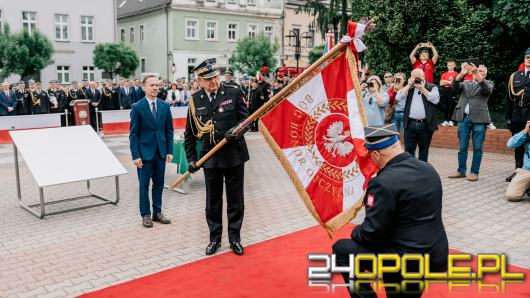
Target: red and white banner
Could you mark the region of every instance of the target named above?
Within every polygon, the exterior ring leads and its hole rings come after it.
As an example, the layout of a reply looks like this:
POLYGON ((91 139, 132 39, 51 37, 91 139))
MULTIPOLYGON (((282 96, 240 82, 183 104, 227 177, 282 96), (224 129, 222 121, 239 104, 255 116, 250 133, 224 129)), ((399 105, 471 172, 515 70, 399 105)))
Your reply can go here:
MULTIPOLYGON (((103 135, 124 134, 129 134, 130 118, 130 110, 112 110, 110 111, 101 111, 102 115, 101 119, 103 128, 103 135)), ((171 111, 173 120, 174 129, 181 129, 185 128, 188 107, 171 107, 171 111)))
POLYGON ((33 129, 44 128, 61 127, 61 113, 55 113, 51 114, 22 115, 16 116, 0 116, 0 144, 6 144, 11 143, 11 138, 9 134, 9 130, 20 130, 33 129))
POLYGON ((310 212, 315 218, 329 233, 340 228, 350 221, 361 207, 368 181, 378 171, 364 146, 364 123, 366 123, 355 65, 355 55, 348 46, 346 50, 332 61, 327 63, 322 71, 298 88, 272 110, 261 118, 260 129, 292 180, 310 212))

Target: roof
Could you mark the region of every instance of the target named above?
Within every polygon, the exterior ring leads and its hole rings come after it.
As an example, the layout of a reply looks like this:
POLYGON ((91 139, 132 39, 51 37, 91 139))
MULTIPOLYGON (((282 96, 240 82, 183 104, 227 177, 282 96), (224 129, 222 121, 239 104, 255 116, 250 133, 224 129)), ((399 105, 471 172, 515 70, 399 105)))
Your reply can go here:
POLYGON ((171 3, 171 0, 116 0, 117 10, 117 17, 120 18, 141 14, 162 8, 171 3))

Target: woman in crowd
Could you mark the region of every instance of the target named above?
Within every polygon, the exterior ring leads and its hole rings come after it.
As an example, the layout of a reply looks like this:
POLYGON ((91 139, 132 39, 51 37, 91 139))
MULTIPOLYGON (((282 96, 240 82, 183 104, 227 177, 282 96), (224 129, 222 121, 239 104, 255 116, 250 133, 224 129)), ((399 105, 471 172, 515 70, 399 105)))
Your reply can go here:
POLYGON ((186 83, 183 84, 183 89, 181 93, 182 102, 182 106, 187 106, 188 104, 189 99, 192 95, 192 93, 189 89, 189 85, 186 83))
POLYGON ((177 84, 175 83, 171 83, 171 88, 167 93, 166 102, 167 102, 173 107, 177 106, 181 106, 181 93, 177 88, 177 84))
POLYGON ((361 87, 363 99, 363 103, 367 119, 369 125, 383 125, 384 121, 385 107, 387 106, 389 99, 388 94, 380 91, 382 84, 380 78, 374 75, 369 77, 366 82, 361 82, 361 87))
POLYGON ((403 125, 403 120, 405 104, 405 101, 397 102, 395 100, 396 95, 398 91, 402 89, 406 80, 406 75, 402 72, 394 74, 394 79, 392 85, 388 90, 389 102, 385 116, 385 122, 395 123, 398 131, 399 131, 403 125))

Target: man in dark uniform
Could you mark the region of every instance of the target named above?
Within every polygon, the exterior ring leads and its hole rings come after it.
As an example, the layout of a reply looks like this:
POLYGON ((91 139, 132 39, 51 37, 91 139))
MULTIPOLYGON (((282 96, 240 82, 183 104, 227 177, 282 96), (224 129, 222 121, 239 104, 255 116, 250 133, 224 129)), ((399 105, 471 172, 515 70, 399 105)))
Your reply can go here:
POLYGON ((49 98, 51 104, 50 109, 50 113, 60 113, 61 111, 60 109, 58 100, 59 96, 59 91, 56 87, 56 82, 55 80, 51 80, 50 82, 49 80, 49 87, 47 91, 47 94, 49 98))
POLYGON ((42 90, 42 86, 40 82, 34 82, 30 80, 29 84, 30 86, 30 93, 32 106, 31 109, 33 114, 45 114, 50 112, 51 103, 48 94, 42 90))
POLYGON ((15 90, 15 94, 18 102, 17 105, 17 115, 27 115, 31 114, 31 98, 29 90, 25 89, 25 85, 24 81, 20 81, 17 85, 17 89, 15 90))
MULTIPOLYGON (((381 126, 365 127, 366 147, 370 154, 371 158, 380 169, 376 176, 369 181, 364 200, 366 216, 362 224, 355 227, 351 234, 351 239, 338 240, 333 247, 333 252, 336 256, 337 266, 349 266, 349 254, 375 253, 389 253, 402 255, 408 253, 430 254, 430 267, 432 272, 443 272, 447 271, 448 243, 442 219, 442 187, 440 177, 431 165, 427 163, 414 158, 403 150, 399 141, 399 136, 395 123, 381 126)), ((350 291, 351 297, 375 296, 368 282, 360 285, 361 293, 357 291, 350 291)), ((384 283, 400 284, 403 279, 400 273, 383 274, 384 283)), ((417 268, 412 268, 418 263, 412 264, 407 263, 408 272, 418 272, 417 268)), ((417 291, 411 297, 421 297, 421 291, 417 291)), ((349 273, 342 274, 348 284, 349 273)), ((387 297, 393 297, 392 293, 387 289, 387 297)), ((397 296, 410 297, 402 292, 397 296)), ((361 273, 364 269, 372 270, 368 268, 361 268, 361 273)))
MULTIPOLYGON (((524 129, 527 121, 530 120, 530 48, 526 50, 524 58, 524 64, 525 68, 512 74, 510 77, 508 85, 509 98, 506 102, 505 109, 505 115, 506 123, 512 134, 512 136, 518 133, 524 129)), ((520 146, 515 149, 515 168, 522 168, 525 149, 525 146, 520 146)), ((515 172, 505 179, 509 183, 516 174, 515 172)))
POLYGON ((231 249, 238 255, 242 255, 244 251, 240 237, 240 230, 242 225, 244 210, 244 195, 243 191, 244 179, 244 163, 250 159, 242 131, 237 135, 233 135, 233 128, 248 117, 248 111, 239 88, 227 86, 220 86, 219 70, 215 63, 215 59, 207 59, 192 70, 198 75, 202 89, 194 94, 189 102, 188 114, 185 132, 185 144, 189 170, 191 174, 198 170, 196 164, 198 157, 196 148, 197 140, 203 140, 199 156, 203 156, 208 152, 219 142, 225 138, 229 142, 218 151, 203 164, 206 188, 206 218, 210 233, 210 242, 206 249, 206 255, 215 254, 221 245, 222 228, 223 180, 226 187, 228 227, 228 234, 231 249))
MULTIPOLYGON (((249 105, 249 110, 250 114, 254 113, 256 111, 262 106, 264 102, 263 100, 264 96, 261 89, 259 88, 259 84, 256 78, 251 78, 250 83, 250 88, 248 97, 249 105)), ((256 119, 257 120, 253 121, 250 127, 251 131, 255 131, 254 132, 258 131, 258 120, 256 119)))
POLYGON ((225 87, 228 86, 240 88, 239 84, 236 83, 233 79, 233 72, 229 67, 225 72, 225 79, 222 83, 221 81, 221 85, 225 87))
POLYGON ((107 85, 107 81, 106 80, 102 80, 101 82, 102 86, 101 91, 101 100, 100 104, 101 110, 113 110, 112 94, 111 87, 110 87, 112 83, 109 83, 110 86, 107 85))
POLYGON ((81 99, 86 99, 86 95, 85 94, 82 90, 79 83, 76 81, 72 81, 71 86, 73 87, 69 91, 67 95, 67 105, 69 113, 69 117, 68 120, 71 125, 75 125, 75 120, 73 106, 73 101, 81 99))

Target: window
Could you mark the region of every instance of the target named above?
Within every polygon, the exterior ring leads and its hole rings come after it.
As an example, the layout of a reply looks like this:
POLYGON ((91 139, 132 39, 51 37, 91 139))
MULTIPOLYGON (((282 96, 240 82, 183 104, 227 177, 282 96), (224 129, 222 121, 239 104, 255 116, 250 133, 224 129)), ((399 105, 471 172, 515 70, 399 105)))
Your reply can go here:
POLYGON ((120 40, 121 42, 125 42, 125 29, 122 28, 120 31, 120 40))
POLYGON ((235 4, 236 2, 236 0, 227 0, 227 2, 231 4, 235 4))
POLYGON ((198 33, 197 35, 198 27, 198 21, 196 20, 186 20, 186 39, 198 40, 198 33))
POLYGON ((228 23, 227 34, 227 40, 230 41, 237 41, 239 37, 239 25, 236 23, 228 23))
POLYGON ((311 29, 309 29, 309 38, 306 39, 307 44, 306 42, 307 47, 312 48, 314 47, 314 38, 315 30, 311 29))
POLYGON ((29 32, 30 34, 36 30, 36 13, 34 12, 22 12, 23 28, 25 30, 29 32))
POLYGON ((258 25, 256 24, 248 24, 248 36, 253 38, 256 37, 257 33, 258 25))
POLYGON ((130 27, 130 35, 129 39, 130 43, 134 43, 134 36, 135 32, 134 31, 134 27, 130 27))
POLYGON ((251 6, 255 6, 256 4, 255 0, 247 0, 247 5, 251 6))
POLYGON ((144 73, 146 72, 146 60, 145 58, 141 58, 141 72, 144 73))
POLYGON ((215 21, 206 21, 206 40, 217 40, 217 22, 215 21))
POLYGON ((90 42, 94 41, 94 30, 93 17, 91 16, 81 16, 81 40, 86 42, 86 41, 90 42))
POLYGON ((272 41, 274 41, 274 26, 270 25, 265 25, 264 28, 265 35, 272 41))
POLYGON ((70 82, 70 67, 68 66, 57 66, 57 80, 60 82, 70 82))
POLYGON ((140 38, 139 36, 139 41, 142 42, 144 41, 144 27, 145 26, 141 25, 139 27, 139 32, 140 38))
POLYGON ((83 66, 82 71, 82 78, 83 80, 94 81, 95 79, 95 70, 94 66, 83 66))
POLYGON ((68 15, 55 14, 55 39, 61 41, 68 40, 68 15))

